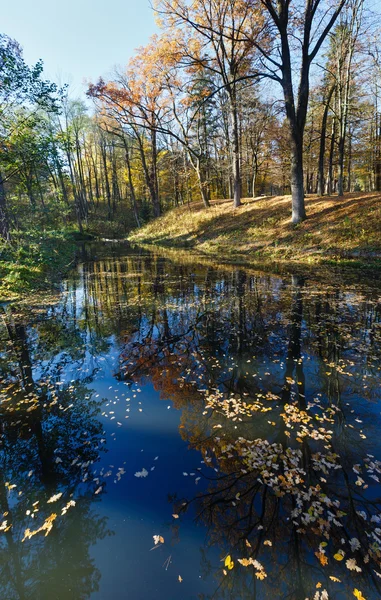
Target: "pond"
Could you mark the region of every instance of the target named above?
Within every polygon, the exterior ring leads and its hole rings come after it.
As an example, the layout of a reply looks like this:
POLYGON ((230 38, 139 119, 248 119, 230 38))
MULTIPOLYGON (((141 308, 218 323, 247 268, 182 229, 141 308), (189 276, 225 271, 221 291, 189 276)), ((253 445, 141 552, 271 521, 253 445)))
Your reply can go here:
POLYGON ((380 598, 381 591, 381 282, 379 273, 348 277, 337 269, 323 276, 261 273, 234 266, 219 267, 191 256, 172 256, 134 248, 106 245, 85 248, 81 262, 66 280, 56 301, 40 306, 3 305, 1 329, 0 548, 0 596, 2 600, 91 600, 296 599, 380 598))

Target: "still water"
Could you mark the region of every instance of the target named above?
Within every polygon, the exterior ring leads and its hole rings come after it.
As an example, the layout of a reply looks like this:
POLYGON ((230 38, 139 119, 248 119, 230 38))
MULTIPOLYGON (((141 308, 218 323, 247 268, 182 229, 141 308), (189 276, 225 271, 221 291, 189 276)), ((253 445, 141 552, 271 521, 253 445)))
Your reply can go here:
POLYGON ((0 600, 73 600, 314 599, 379 598, 381 594, 381 283, 376 274, 350 279, 338 271, 319 278, 251 272, 241 268, 201 264, 197 258, 172 258, 129 247, 117 250, 108 245, 87 249, 75 272, 64 282, 58 299, 40 306, 3 305, 1 326, 0 551, 0 600))

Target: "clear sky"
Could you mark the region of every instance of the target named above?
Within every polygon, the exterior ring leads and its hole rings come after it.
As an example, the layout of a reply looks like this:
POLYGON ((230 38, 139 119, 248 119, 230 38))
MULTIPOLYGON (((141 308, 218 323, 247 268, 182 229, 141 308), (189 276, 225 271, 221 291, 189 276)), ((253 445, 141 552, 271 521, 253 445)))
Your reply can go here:
POLYGON ((114 66, 126 64, 136 48, 147 43, 150 36, 157 31, 149 0, 60 0, 0 0, 3 5, 0 24, 1 32, 17 40, 23 48, 25 61, 30 64, 35 63, 40 57, 43 61, 45 77, 60 83, 70 82, 73 94, 80 95, 84 90, 83 82, 85 78, 94 81, 101 75, 107 76, 112 71, 114 66))

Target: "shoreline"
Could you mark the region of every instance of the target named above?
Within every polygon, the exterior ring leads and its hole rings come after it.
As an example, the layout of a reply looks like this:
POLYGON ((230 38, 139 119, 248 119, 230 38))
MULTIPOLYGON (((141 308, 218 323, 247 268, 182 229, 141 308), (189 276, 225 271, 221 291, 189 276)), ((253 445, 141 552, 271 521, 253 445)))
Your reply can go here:
POLYGON ((208 210, 197 204, 172 209, 159 218, 150 222, 139 230, 134 230, 126 239, 131 243, 163 248, 189 250, 203 256, 229 263, 281 268, 308 269, 319 266, 349 267, 371 269, 381 269, 381 193, 353 193, 341 198, 312 196, 307 199, 308 218, 299 225, 291 225, 289 218, 290 197, 286 196, 246 199, 239 209, 234 209, 229 201, 215 201, 208 210))

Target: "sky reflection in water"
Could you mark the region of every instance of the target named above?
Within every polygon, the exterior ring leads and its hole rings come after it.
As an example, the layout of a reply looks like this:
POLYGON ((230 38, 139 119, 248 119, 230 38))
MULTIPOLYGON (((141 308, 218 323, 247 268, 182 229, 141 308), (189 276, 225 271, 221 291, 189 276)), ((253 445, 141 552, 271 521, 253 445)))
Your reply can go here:
POLYGON ((282 277, 198 264, 195 259, 173 260, 144 251, 125 249, 124 256, 112 256, 113 249, 93 248, 66 283, 58 303, 44 310, 22 310, 12 305, 2 306, 0 490, 1 599, 180 599, 349 598, 379 598, 381 586, 380 412, 381 320, 380 286, 375 276, 361 284, 347 281, 338 273, 327 281, 295 276, 282 277), (165 538, 155 546, 154 535, 165 538))

